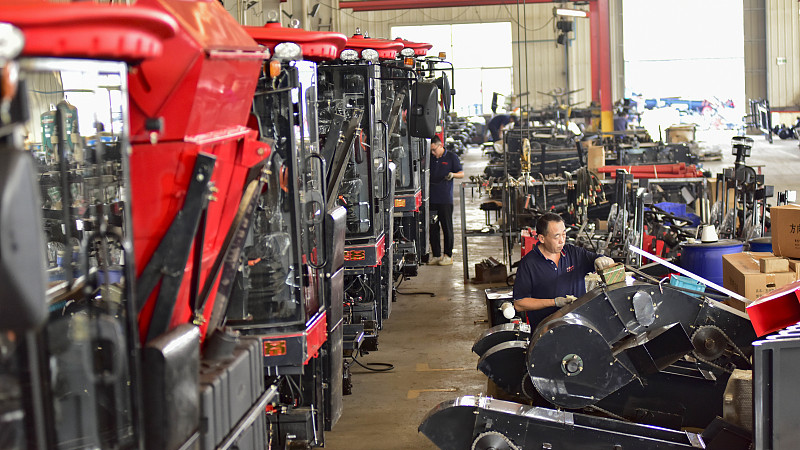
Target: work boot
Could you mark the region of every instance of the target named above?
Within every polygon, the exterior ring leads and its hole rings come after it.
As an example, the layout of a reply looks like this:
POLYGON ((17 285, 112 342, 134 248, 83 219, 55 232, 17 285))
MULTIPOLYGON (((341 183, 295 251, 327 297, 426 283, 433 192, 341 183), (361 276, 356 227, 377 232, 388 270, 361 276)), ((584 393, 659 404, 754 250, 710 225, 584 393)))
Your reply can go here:
POLYGON ((430 257, 427 264, 430 265, 439 265, 441 260, 442 260, 442 257, 437 257, 433 256, 431 257, 430 257))
POLYGON ((446 266, 447 265, 452 265, 453 263, 451 256, 443 255, 441 259, 438 261, 438 265, 446 266))

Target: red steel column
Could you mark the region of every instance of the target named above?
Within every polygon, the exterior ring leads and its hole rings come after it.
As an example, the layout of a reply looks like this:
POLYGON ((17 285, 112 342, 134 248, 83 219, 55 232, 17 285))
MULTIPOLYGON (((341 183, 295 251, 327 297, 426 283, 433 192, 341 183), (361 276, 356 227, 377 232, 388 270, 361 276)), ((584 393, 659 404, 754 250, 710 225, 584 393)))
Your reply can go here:
POLYGON ((600 38, 599 19, 599 15, 597 5, 597 1, 591 1, 589 4, 590 34, 591 50, 591 87, 592 101, 599 105, 600 103, 600 78, 598 60, 599 62, 599 42, 600 38))
POLYGON ((593 100, 599 89, 599 95, 601 110, 601 130, 605 132, 613 131, 613 110, 611 70, 610 32, 608 0, 595 0, 590 2, 592 37, 593 48, 592 53, 592 82, 593 100), (597 28, 597 39, 593 39, 597 28), (597 78, 598 85, 594 84, 597 78), (597 76, 594 75, 597 70, 597 76))

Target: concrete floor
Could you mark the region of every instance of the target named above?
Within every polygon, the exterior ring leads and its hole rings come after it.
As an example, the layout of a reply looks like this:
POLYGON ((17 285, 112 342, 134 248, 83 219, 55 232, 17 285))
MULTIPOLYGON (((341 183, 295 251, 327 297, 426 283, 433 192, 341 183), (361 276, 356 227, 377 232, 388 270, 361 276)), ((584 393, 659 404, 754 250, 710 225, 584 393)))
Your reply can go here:
MULTIPOLYGON (((326 448, 334 450, 376 450, 437 449, 425 436, 416 431, 426 413, 440 403, 462 395, 473 395, 486 392, 487 378, 476 369, 478 357, 470 351, 474 341, 488 326, 483 289, 494 285, 474 285, 463 280, 458 189, 456 185, 454 221, 455 235, 454 266, 421 266, 418 276, 402 283, 400 292, 431 291, 437 295, 433 298, 426 295, 399 295, 391 314, 379 336, 379 350, 358 359, 364 363, 379 362, 394 364, 394 370, 381 373, 370 372, 357 366, 352 366, 353 394, 345 397, 343 415, 332 431, 326 434, 326 448)), ((502 260, 502 238, 492 235, 469 238, 470 266, 490 256, 502 260)), ((486 162, 476 147, 462 157, 467 177, 481 173, 486 162)), ((483 227, 484 213, 478 209, 479 197, 471 199, 467 190, 468 229, 483 227)))
MULTIPOLYGON (((477 356, 470 352, 473 342, 488 326, 483 290, 490 285, 474 285, 463 281, 458 188, 456 187, 454 223, 456 230, 454 266, 423 266, 418 277, 404 282, 400 288, 402 292, 431 291, 437 295, 433 298, 422 295, 399 295, 391 316, 380 333, 379 350, 359 359, 364 363, 375 362, 391 363, 396 367, 390 372, 374 373, 353 365, 353 394, 344 398, 344 414, 332 431, 326 434, 326 448, 334 450, 374 450, 437 449, 416 429, 427 412, 440 403, 462 395, 472 395, 486 392, 486 377, 476 369, 477 356)), ((776 192, 784 190, 800 190, 800 151, 797 140, 768 142, 762 137, 754 136, 755 144, 748 164, 762 166, 767 183, 775 186, 776 192)), ((698 135, 705 146, 719 146, 723 155, 722 161, 704 162, 704 167, 716 173, 726 167, 731 167, 735 158, 731 155, 730 138, 733 134, 728 132, 698 135)), ((502 242, 499 236, 472 237, 469 243, 470 266, 489 256, 502 260, 502 242)), ((481 229, 485 215, 478 208, 481 199, 467 195, 468 229, 481 229)), ((467 177, 481 173, 485 164, 478 149, 472 149, 462 157, 467 177)), ((513 250, 514 259, 518 258, 519 246, 513 250)))
MULTIPOLYGON (((753 135, 754 144, 751 153, 751 157, 746 159, 746 164, 760 169, 765 176, 766 184, 775 186, 775 193, 787 190, 800 190, 800 148, 797 140, 782 140, 775 136, 771 145, 764 136, 753 135)), ((730 142, 735 133, 731 131, 698 132, 698 140, 701 146, 720 148, 723 156, 722 161, 707 161, 702 163, 703 167, 710 170, 714 173, 719 173, 724 167, 732 167, 735 160, 730 142)), ((768 204, 775 205, 775 199, 773 198, 768 204)))

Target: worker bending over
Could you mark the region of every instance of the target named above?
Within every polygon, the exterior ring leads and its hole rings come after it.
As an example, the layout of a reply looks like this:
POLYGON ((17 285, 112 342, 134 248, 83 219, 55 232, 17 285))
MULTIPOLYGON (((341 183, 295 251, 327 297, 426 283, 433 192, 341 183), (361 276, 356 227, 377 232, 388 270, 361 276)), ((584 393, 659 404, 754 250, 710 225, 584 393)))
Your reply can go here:
POLYGON ((520 262, 513 289, 514 310, 526 312, 528 321, 533 329, 540 321, 585 293, 585 276, 589 273, 615 264, 613 259, 570 244, 566 244, 566 234, 564 221, 558 214, 546 213, 537 220, 536 230, 539 242, 520 262))

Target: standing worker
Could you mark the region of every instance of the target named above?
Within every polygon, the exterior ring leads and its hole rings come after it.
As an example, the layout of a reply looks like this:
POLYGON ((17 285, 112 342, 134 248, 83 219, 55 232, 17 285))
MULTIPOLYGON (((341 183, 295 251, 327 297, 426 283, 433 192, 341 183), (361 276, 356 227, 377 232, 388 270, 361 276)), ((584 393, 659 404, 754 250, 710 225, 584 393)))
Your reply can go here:
POLYGON ((430 241, 433 257, 428 263, 434 265, 452 265, 452 251, 454 242, 453 227, 453 178, 463 178, 464 174, 461 163, 457 155, 446 150, 439 136, 434 136, 431 141, 430 174, 430 194, 429 201, 431 217, 436 217, 432 224, 430 232, 430 241), (439 234, 440 224, 444 238, 444 253, 442 253, 439 234))
POLYGON ((502 132, 508 124, 517 124, 517 117, 513 115, 500 114, 495 116, 488 122, 487 126, 491 134, 492 141, 499 141, 502 137, 502 132))
POLYGON ((584 277, 595 269, 599 270, 614 264, 614 260, 571 244, 565 244, 566 238, 565 224, 561 216, 553 213, 546 213, 538 219, 536 227, 539 242, 520 262, 513 289, 514 309, 518 311, 526 311, 529 324, 534 328, 545 318, 567 304, 571 303, 585 292, 585 284, 584 277))

